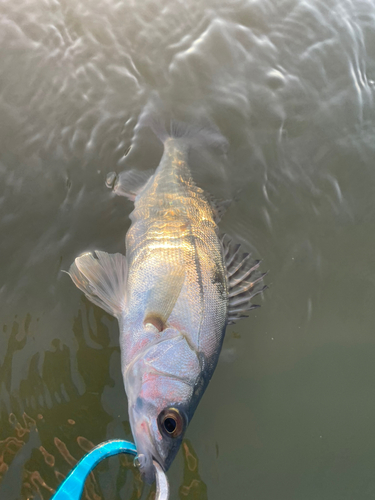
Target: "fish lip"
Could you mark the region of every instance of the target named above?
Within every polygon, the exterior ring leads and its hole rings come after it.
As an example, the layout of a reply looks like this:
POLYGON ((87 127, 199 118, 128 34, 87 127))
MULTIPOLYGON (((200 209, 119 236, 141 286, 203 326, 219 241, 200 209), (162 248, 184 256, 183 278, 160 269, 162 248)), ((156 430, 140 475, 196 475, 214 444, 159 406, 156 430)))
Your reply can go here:
POLYGON ((151 454, 152 461, 156 461, 162 469, 164 473, 165 472, 166 472, 165 466, 162 459, 157 451, 154 440, 149 428, 148 429, 149 434, 150 438, 150 443, 151 441, 152 445, 153 450, 151 454))
POLYGON ((140 465, 139 468, 141 475, 146 482, 152 484, 156 479, 157 469, 156 471, 155 463, 157 463, 161 468, 164 473, 166 472, 166 469, 161 460, 159 456, 157 457, 156 458, 155 453, 151 453, 151 466, 146 469, 140 465), (150 473, 150 468, 151 470, 151 476, 150 473), (150 477, 152 478, 150 482, 150 477))
POLYGON ((152 460, 156 462, 160 466, 164 473, 165 471, 166 473, 166 469, 164 465, 160 460, 160 459, 156 457, 153 454, 152 456, 152 460))
MULTIPOLYGON (((135 428, 133 432, 134 437, 137 448, 137 453, 139 456, 143 455, 147 456, 146 454, 146 450, 150 452, 148 456, 151 458, 153 480, 155 480, 155 476, 156 472, 155 466, 152 464, 155 460, 165 473, 166 471, 165 466, 157 450, 153 436, 151 432, 150 425, 148 420, 146 420, 146 426, 147 432, 146 437, 151 446, 150 445, 151 451, 149 448, 143 449, 142 443, 145 435, 143 435, 143 439, 137 439, 138 433, 134 432, 135 428), (139 440, 140 446, 139 452, 137 442, 139 440)), ((150 476, 149 472, 150 468, 146 468, 139 465, 139 469, 146 482, 150 481, 146 479, 150 476)))
POLYGON ((151 436, 151 440, 153 447, 154 453, 151 454, 153 460, 155 460, 160 466, 163 470, 165 472, 166 472, 166 468, 164 462, 161 458, 159 453, 157 451, 154 441, 151 436))

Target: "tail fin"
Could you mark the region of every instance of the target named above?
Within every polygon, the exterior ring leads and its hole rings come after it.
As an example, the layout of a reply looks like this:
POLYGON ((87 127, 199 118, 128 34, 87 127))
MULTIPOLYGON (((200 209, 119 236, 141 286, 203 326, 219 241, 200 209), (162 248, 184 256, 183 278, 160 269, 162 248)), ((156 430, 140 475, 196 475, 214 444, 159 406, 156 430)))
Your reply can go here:
POLYGON ((216 150, 222 154, 226 154, 228 150, 228 142, 218 129, 212 124, 207 126, 201 125, 190 125, 173 119, 170 124, 170 137, 178 139, 182 139, 188 143, 198 146, 212 148, 216 150))
POLYGON ((153 95, 145 107, 138 120, 137 128, 146 127, 150 127, 154 133, 163 144, 169 138, 180 139, 194 148, 198 148, 203 147, 213 149, 224 155, 228 150, 228 142, 215 125, 206 118, 197 120, 196 117, 192 120, 192 125, 174 118, 169 121, 169 127, 166 124, 168 120, 164 117, 173 113, 166 113, 159 98, 153 95))
POLYGON ((141 129, 150 128, 158 139, 164 144, 171 139, 183 146, 187 146, 189 168, 195 183, 215 197, 221 199, 227 199, 232 197, 231 181, 228 177, 229 167, 227 155, 228 147, 228 142, 216 126, 207 116, 207 112, 196 107, 189 109, 184 105, 175 107, 172 103, 163 103, 157 94, 153 93, 148 101, 139 117, 135 130, 136 135, 141 129), (180 116, 185 121, 179 121, 180 116))

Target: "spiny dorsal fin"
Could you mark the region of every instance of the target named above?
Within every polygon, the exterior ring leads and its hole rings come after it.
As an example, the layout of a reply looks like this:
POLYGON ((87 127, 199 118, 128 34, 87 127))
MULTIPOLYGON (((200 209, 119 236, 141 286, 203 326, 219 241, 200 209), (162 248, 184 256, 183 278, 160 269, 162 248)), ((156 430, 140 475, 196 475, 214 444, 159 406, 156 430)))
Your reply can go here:
POLYGON ((110 314, 116 317, 120 316, 125 307, 125 295, 127 275, 127 262, 125 256, 118 253, 114 254, 110 254, 100 251, 96 251, 83 254, 77 258, 71 266, 68 273, 77 287, 84 292, 87 298, 110 314))
POLYGON ((231 199, 217 199, 210 194, 206 193, 212 208, 214 216, 214 220, 217 225, 219 223, 226 212, 228 208, 231 204, 233 200, 231 199))
POLYGON ((139 171, 135 169, 132 169, 118 174, 111 172, 107 175, 106 182, 107 187, 111 188, 116 195, 127 197, 130 201, 134 201, 136 197, 143 189, 150 178, 155 172, 154 170, 139 171))
POLYGON ((260 306, 252 304, 251 300, 268 287, 261 283, 264 277, 267 273, 260 273, 259 270, 260 261, 251 260, 251 254, 240 252, 240 244, 236 244, 232 242, 231 238, 224 234, 221 238, 224 262, 227 269, 228 291, 228 324, 232 324, 244 317, 248 317, 243 313, 260 306))

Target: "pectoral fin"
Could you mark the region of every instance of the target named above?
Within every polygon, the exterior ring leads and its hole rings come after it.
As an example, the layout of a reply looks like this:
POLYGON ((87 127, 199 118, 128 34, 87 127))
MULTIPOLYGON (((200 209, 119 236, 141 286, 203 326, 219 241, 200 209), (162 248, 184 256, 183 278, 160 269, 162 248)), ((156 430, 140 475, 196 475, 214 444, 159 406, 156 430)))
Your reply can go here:
POLYGON ((114 172, 108 173, 106 181, 106 185, 113 190, 116 195, 127 197, 129 200, 134 201, 136 197, 142 190, 151 176, 154 174, 154 170, 140 171, 134 169, 130 169, 132 170, 125 171, 119 174, 119 175, 114 172))
POLYGON ((181 291, 185 277, 185 270, 181 267, 176 267, 167 272, 164 276, 160 276, 156 284, 150 289, 147 301, 144 323, 151 323, 160 331, 164 330, 169 317, 173 310, 181 291))
POLYGON ((227 269, 228 291, 228 324, 232 324, 244 317, 248 317, 244 313, 259 306, 252 303, 252 298, 264 291, 268 287, 262 284, 262 280, 267 273, 259 273, 260 261, 253 261, 249 253, 244 253, 240 252, 240 244, 234 244, 226 234, 221 238, 224 261, 227 269))
POLYGON ((114 254, 110 254, 100 251, 96 251, 91 253, 86 253, 75 259, 75 261, 71 266, 68 273, 75 284, 79 289, 83 291, 88 299, 115 317, 119 317, 125 306, 125 295, 127 275, 127 262, 125 256, 118 253, 114 254))

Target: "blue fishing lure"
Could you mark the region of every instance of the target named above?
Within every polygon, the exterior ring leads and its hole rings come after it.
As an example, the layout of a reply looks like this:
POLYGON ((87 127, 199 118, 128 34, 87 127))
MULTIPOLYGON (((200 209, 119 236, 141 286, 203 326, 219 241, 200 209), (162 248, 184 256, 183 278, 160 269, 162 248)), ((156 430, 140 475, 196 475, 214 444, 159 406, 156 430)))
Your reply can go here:
POLYGON ((102 460, 108 457, 121 453, 129 453, 133 455, 137 455, 136 447, 133 443, 123 440, 111 440, 100 444, 94 448, 79 461, 62 483, 52 498, 52 500, 80 500, 83 492, 85 481, 88 475, 97 464, 102 460))

